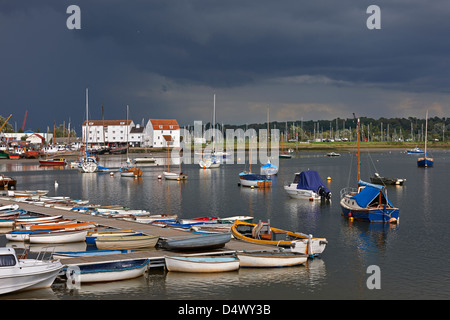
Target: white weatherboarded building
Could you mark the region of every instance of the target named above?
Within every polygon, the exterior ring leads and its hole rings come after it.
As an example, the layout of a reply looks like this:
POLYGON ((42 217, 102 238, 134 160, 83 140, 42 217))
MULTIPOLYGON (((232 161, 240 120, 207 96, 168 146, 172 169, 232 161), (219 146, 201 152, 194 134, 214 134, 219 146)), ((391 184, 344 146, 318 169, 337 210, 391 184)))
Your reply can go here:
MULTIPOLYGON (((129 134, 131 130, 131 128, 135 127, 134 122, 131 120, 89 120, 88 126, 89 130, 88 137, 88 144, 97 144, 101 143, 110 144, 115 144, 113 143, 121 144, 126 143, 130 138, 129 134)), ((86 140, 86 121, 84 121, 82 128, 82 141, 85 142, 86 140)))
POLYGON ((144 132, 145 139, 144 146, 151 147, 180 147, 180 128, 176 119, 149 119, 144 132))

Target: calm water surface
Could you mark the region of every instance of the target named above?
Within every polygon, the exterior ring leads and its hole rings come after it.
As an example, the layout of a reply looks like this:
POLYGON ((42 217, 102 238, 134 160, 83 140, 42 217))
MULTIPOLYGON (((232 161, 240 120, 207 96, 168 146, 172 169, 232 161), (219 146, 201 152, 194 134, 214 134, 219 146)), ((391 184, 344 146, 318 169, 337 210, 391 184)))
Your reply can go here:
MULTIPOLYGON (((82 174, 74 170, 42 169, 37 162, 18 163, 13 161, 0 163, 0 172, 7 173, 17 178, 19 189, 49 189, 49 195, 64 195, 104 205, 118 204, 137 209, 145 209, 155 213, 178 214, 182 219, 200 216, 217 216, 250 215, 255 217, 255 221, 270 219, 272 226, 312 234, 319 237, 326 237, 329 243, 321 258, 310 260, 306 266, 271 269, 242 269, 231 273, 198 275, 174 273, 154 269, 147 276, 132 280, 102 284, 82 285, 80 290, 70 291, 62 284, 56 284, 50 289, 8 295, 7 298, 70 299, 207 299, 446 299, 450 299, 450 266, 450 251, 446 248, 450 223, 449 215, 450 199, 447 195, 450 161, 450 151, 434 151, 435 167, 426 169, 416 167, 416 155, 409 155, 399 150, 362 153, 361 179, 368 181, 373 172, 378 172, 383 176, 407 178, 405 186, 387 187, 390 201, 400 208, 400 223, 396 225, 350 222, 340 215, 339 194, 341 188, 356 185, 356 155, 352 152, 341 152, 341 157, 329 158, 322 152, 297 153, 293 159, 280 159, 280 169, 271 189, 265 191, 238 187, 238 173, 244 169, 244 165, 222 165, 219 169, 203 170, 197 165, 183 165, 183 172, 189 175, 187 182, 158 181, 157 176, 163 172, 163 166, 143 166, 144 176, 138 180, 100 174, 82 174), (288 198, 282 186, 292 181, 295 173, 308 169, 317 170, 325 182, 328 175, 332 179, 326 183, 333 194, 331 203, 316 203, 288 198), (378 265, 381 271, 381 289, 368 290, 366 283, 369 276, 366 269, 371 265, 378 265), (56 179, 59 187, 53 187, 56 179)), ((109 157, 101 160, 103 166, 120 166, 120 158, 109 157)))

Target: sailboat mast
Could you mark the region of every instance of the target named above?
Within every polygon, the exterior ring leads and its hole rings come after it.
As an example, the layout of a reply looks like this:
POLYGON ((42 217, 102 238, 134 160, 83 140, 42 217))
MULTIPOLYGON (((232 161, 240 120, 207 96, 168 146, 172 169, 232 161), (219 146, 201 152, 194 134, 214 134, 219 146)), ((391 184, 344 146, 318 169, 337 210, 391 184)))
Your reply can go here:
POLYGON ((86 88, 86 125, 85 148, 86 155, 87 155, 88 147, 88 138, 89 128, 88 130, 89 125, 88 116, 88 88, 86 88))
POLYGON ((215 150, 215 142, 216 138, 215 129, 215 100, 216 94, 214 93, 213 110, 213 149, 212 151, 214 154, 215 150))
MULTIPOLYGON (((426 120, 425 135, 425 154, 424 152, 425 159, 427 155, 427 125, 428 113, 428 109, 426 112, 426 120)), ((426 158, 425 160, 426 162, 426 158)))
POLYGON ((358 156, 358 183, 360 180, 360 118, 358 118, 357 121, 357 138, 358 156))

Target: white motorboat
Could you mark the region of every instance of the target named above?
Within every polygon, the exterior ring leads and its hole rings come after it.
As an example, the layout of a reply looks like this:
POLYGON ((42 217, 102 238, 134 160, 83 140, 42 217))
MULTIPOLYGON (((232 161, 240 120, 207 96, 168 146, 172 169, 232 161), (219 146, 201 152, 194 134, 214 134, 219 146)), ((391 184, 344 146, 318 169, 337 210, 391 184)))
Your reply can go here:
POLYGON ((10 292, 50 287, 63 266, 58 260, 52 260, 22 259, 18 259, 14 249, 12 248, 0 248, 0 294, 10 293, 10 292))
POLYGON ((296 173, 295 176, 294 181, 290 184, 284 187, 285 190, 291 198, 299 199, 318 200, 325 199, 330 200, 331 196, 331 192, 325 185, 317 172, 312 170, 308 170, 300 173, 296 173))

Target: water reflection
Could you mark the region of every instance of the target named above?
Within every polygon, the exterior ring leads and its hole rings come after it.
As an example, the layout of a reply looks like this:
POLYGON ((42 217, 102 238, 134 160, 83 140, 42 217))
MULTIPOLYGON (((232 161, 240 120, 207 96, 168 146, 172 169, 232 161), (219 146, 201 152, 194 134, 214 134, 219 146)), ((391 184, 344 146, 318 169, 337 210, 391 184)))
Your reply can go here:
POLYGON ((214 299, 226 297, 228 299, 247 299, 250 297, 254 297, 253 293, 257 290, 259 299, 294 299, 299 298, 292 294, 299 290, 308 290, 312 287, 320 286, 326 277, 326 270, 324 261, 320 259, 308 260, 305 265, 292 267, 278 268, 241 268, 237 271, 231 272, 204 274, 172 272, 168 272, 166 276, 165 286, 166 292, 169 296, 176 294, 181 299, 192 299, 192 293, 194 290, 196 299, 214 299), (285 290, 276 290, 281 287, 285 290))

